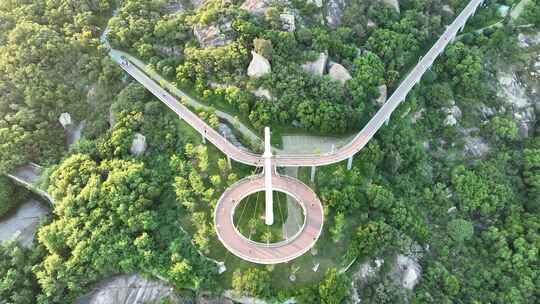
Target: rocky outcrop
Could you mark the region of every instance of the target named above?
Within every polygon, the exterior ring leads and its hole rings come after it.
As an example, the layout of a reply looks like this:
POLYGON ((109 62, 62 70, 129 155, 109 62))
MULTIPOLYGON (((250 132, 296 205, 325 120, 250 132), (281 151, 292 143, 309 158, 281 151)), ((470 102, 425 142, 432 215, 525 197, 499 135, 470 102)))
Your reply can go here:
POLYGON ((69 113, 61 113, 60 118, 59 116, 59 121, 63 128, 66 129, 72 125, 73 124, 71 116, 69 113))
POLYGON ((189 0, 190 3, 194 10, 196 10, 202 6, 204 4, 205 0, 189 0))
POLYGON ((269 8, 268 1, 264 0, 247 0, 239 7, 255 15, 263 15, 268 9, 269 8))
POLYGON ((379 96, 376 101, 377 104, 381 106, 386 102, 388 96, 388 90, 386 85, 380 85, 378 88, 379 92, 379 96))
POLYGON ((468 136, 464 138, 465 143, 463 153, 464 157, 469 158, 478 158, 482 157, 489 152, 490 149, 488 145, 483 138, 479 137, 476 137, 468 136))
POLYGON ((145 152, 147 147, 146 140, 145 136, 139 133, 135 133, 130 150, 131 154, 135 156, 139 156, 145 152))
POLYGON ((251 77, 259 77, 267 74, 271 72, 271 67, 270 63, 267 59, 253 51, 251 53, 253 57, 248 67, 247 74, 251 77))
POLYGON ((534 126, 536 120, 535 109, 539 103, 527 93, 527 88, 525 84, 518 76, 515 72, 499 72, 498 78, 499 86, 498 96, 505 100, 507 106, 505 106, 516 122, 519 128, 519 134, 521 138, 525 138, 529 136, 534 126))
POLYGON ((349 80, 353 78, 351 76, 347 69, 340 64, 336 63, 331 63, 328 75, 334 80, 338 81, 343 84, 344 84, 349 80))
POLYGON ((49 210, 39 202, 31 198, 30 200, 20 205, 14 213, 8 217, 0 220, 0 243, 6 241, 15 240, 19 242, 22 246, 29 247, 31 246, 35 237, 35 233, 41 220, 49 213, 49 210))
POLYGON ((455 126, 458 122, 458 121, 462 116, 462 112, 460 108, 455 104, 455 101, 452 101, 452 106, 447 108, 442 108, 443 112, 447 115, 444 121, 444 125, 449 126, 455 126))
POLYGON ((264 98, 271 101, 272 100, 274 100, 274 97, 272 96, 270 91, 266 89, 262 88, 258 88, 257 90, 251 91, 255 96, 262 98, 264 98))
POLYGON ((228 33, 231 29, 231 22, 228 22, 221 25, 217 25, 215 24, 203 26, 204 25, 196 24, 194 27, 194 34, 199 42, 200 46, 204 48, 209 47, 214 47, 223 46, 229 44, 232 40, 228 33))
POLYGON ((341 24, 341 20, 344 12, 345 6, 346 5, 345 0, 330 0, 326 2, 326 22, 328 26, 332 28, 336 28, 340 26, 341 24))
POLYGON ((302 65, 302 68, 307 72, 314 75, 322 76, 325 72, 328 59, 328 55, 325 53, 320 53, 320 54, 317 60, 310 62, 308 62, 302 65))
POLYGON ((399 283, 403 288, 407 289, 412 290, 418 282, 420 278, 421 274, 421 267, 415 258, 414 258, 400 254, 398 254, 396 258, 394 266, 392 267, 391 274, 395 281, 399 283))
POLYGON ((379 1, 393 8, 398 12, 400 11, 399 2, 398 0, 381 0, 379 1))
POLYGON ((77 300, 75 304, 108 304, 112 303, 119 304, 148 303, 159 303, 159 301, 166 299, 170 301, 169 303, 187 303, 193 299, 182 299, 175 295, 174 290, 163 282, 146 279, 137 274, 131 275, 121 275, 115 276, 100 283, 92 289, 93 291, 77 300))

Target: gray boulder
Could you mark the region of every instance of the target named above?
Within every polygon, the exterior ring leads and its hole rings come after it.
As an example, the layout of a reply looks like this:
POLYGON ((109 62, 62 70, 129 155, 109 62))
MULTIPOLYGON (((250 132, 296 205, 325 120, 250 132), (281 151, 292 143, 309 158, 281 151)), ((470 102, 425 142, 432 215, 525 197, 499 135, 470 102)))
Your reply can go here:
POLYGON ((479 137, 466 136, 464 140, 465 142, 463 153, 463 155, 467 158, 478 158, 482 157, 489 152, 490 148, 483 138, 479 137))
POLYGON ((379 91, 379 96, 376 101, 377 104, 381 106, 386 102, 388 93, 388 90, 386 85, 381 85, 378 87, 379 91))
POLYGON ((135 156, 139 156, 145 152, 147 147, 146 140, 145 136, 139 133, 135 133, 130 150, 131 154, 135 156))
POLYGON ((321 76, 324 74, 326 67, 328 59, 328 55, 324 52, 319 54, 319 56, 317 60, 303 64, 302 67, 305 71, 311 74, 321 76))
POLYGON ((341 21, 345 7, 346 3, 345 4, 345 0, 330 0, 326 2, 326 22, 328 26, 332 28, 336 28, 340 26, 341 25, 341 21))
POLYGON ((253 51, 251 53, 253 57, 248 67, 247 74, 251 77, 259 77, 267 74, 271 72, 271 66, 269 61, 265 58, 257 53, 253 51))
POLYGON ((328 75, 334 80, 338 81, 343 84, 344 84, 349 80, 353 78, 351 76, 347 69, 340 64, 336 63, 332 63, 330 67, 328 75))
POLYGON ((216 47, 223 46, 228 44, 232 41, 230 37, 226 34, 231 28, 231 23, 227 22, 220 26, 215 24, 203 26, 204 25, 196 24, 194 27, 194 33, 202 48, 210 47, 216 47))
POLYGON ((272 100, 274 100, 274 98, 271 94, 269 90, 259 87, 261 88, 256 89, 258 90, 250 91, 256 96, 262 98, 264 98, 271 101, 272 100))
POLYGON ((399 254, 396 258, 395 264, 392 270, 393 274, 392 276, 397 279, 402 287, 406 289, 412 290, 420 279, 422 269, 417 260, 411 257, 406 256, 399 254))
POLYGON ((264 15, 264 13, 268 10, 269 6, 267 1, 265 0, 246 0, 240 7, 240 8, 249 12, 255 15, 264 15))
POLYGON ((69 113, 61 113, 60 118, 59 116, 59 121, 63 128, 66 129, 72 125, 73 123, 71 116, 69 113))

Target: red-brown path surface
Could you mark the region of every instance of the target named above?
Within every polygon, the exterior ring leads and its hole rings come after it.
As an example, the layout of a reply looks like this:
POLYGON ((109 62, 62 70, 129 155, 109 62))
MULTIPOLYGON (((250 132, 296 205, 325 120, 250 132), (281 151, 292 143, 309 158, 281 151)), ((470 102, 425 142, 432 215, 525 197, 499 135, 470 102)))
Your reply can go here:
MULTIPOLYGON (((293 259, 308 251, 314 244, 320 233, 323 221, 320 202, 309 188, 297 180, 276 175, 273 179, 273 189, 291 193, 304 207, 307 218, 305 227, 296 238, 271 247, 253 243, 242 237, 232 226, 232 216, 236 204, 249 192, 264 190, 264 179, 260 177, 247 178, 229 188, 222 196, 215 211, 215 223, 219 238, 226 248, 239 257, 246 260, 263 264, 272 264, 285 262, 293 259), (233 198, 236 203, 232 203, 233 198)), ((404 101, 409 92, 421 79, 423 75, 431 66, 435 60, 453 40, 484 0, 472 0, 446 29, 434 45, 405 78, 399 86, 385 103, 350 143, 332 153, 321 155, 301 155, 295 156, 279 155, 272 157, 271 167, 296 166, 318 166, 336 163, 349 158, 359 152, 390 117, 399 104, 404 101)), ((264 163, 261 155, 257 155, 234 146, 165 90, 142 71, 135 66, 117 59, 121 64, 122 68, 143 85, 165 104, 226 155, 241 163, 261 167, 264 163)))
POLYGON ((238 182, 223 193, 216 207, 214 219, 218 237, 227 249, 240 258, 253 262, 263 264, 273 264, 286 262, 298 257, 308 251, 315 243, 321 234, 323 225, 323 207, 316 194, 307 186, 296 179, 274 174, 272 181, 274 190, 285 192, 298 200, 304 211, 305 217, 304 225, 294 237, 280 243, 272 244, 257 243, 249 240, 238 232, 233 224, 234 211, 241 200, 252 193, 265 190, 264 176, 252 176, 238 182))

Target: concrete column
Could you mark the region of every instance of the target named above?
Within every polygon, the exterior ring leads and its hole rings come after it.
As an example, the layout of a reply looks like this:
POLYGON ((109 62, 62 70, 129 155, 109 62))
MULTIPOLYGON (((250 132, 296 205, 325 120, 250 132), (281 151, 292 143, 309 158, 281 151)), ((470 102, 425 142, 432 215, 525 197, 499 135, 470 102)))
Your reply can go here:
POLYGON ((264 161, 265 187, 265 195, 266 199, 265 210, 265 225, 272 225, 274 221, 273 206, 273 198, 272 175, 272 155, 270 141, 270 131, 269 127, 265 127, 265 150, 263 155, 264 161))
POLYGON ((347 170, 351 170, 352 168, 353 155, 352 157, 351 155, 348 159, 347 166, 347 170))
POLYGON ((315 178, 316 170, 316 166, 312 166, 311 169, 311 182, 314 182, 315 178))
POLYGON ((332 144, 331 153, 334 154, 336 150, 335 145, 336 144, 332 144))
POLYGON ((202 136, 202 143, 205 144, 206 144, 206 138, 204 134, 202 136))
POLYGON ((231 169, 232 169, 232 162, 230 156, 227 155, 228 168, 231 169))

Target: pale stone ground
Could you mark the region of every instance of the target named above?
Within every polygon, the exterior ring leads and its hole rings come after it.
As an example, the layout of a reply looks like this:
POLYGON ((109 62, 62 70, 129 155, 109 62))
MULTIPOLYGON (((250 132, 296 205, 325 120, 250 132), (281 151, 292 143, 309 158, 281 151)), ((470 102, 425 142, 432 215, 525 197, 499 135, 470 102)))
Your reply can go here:
POLYGON ((48 208, 36 200, 32 199, 20 205, 14 214, 10 217, 0 221, 0 242, 16 239, 25 247, 29 247, 32 243, 35 237, 36 230, 41 218, 45 217, 49 212, 48 208))

